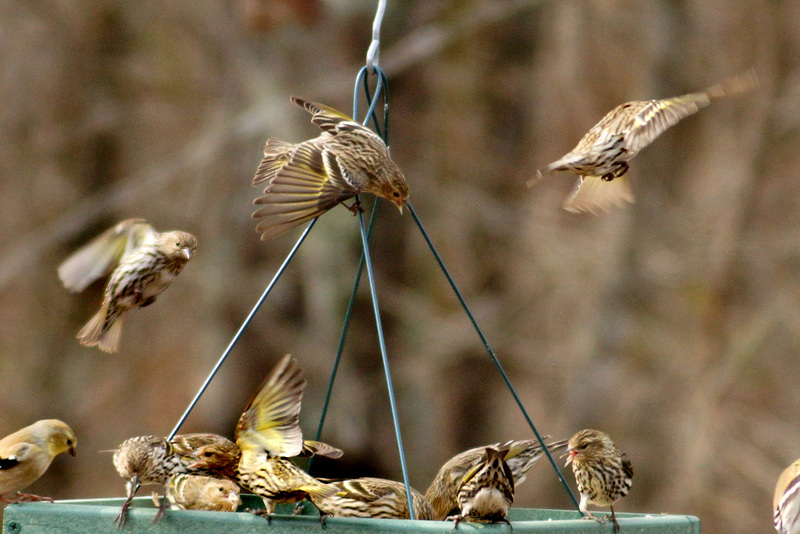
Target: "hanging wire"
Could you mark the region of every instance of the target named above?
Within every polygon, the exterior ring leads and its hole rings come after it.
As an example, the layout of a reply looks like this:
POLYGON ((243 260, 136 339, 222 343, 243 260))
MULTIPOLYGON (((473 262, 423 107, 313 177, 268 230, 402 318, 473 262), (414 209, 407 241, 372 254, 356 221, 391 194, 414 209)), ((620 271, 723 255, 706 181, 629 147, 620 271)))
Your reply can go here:
POLYGON ((580 510, 578 501, 575 496, 533 422, 523 404, 504 369, 478 324, 435 247, 410 202, 408 202, 407 207, 447 280, 481 340, 490 358, 500 374, 527 422, 544 451, 553 468, 576 508, 580 510))
POLYGON ((304 231, 293 247, 267 287, 238 330, 190 404, 172 431, 167 439, 170 440, 174 437, 201 397, 220 368, 231 352, 233 348, 239 340, 243 332, 257 312, 299 248, 318 219, 316 218, 309 223, 304 231))
POLYGON ((368 49, 366 61, 366 66, 372 74, 375 74, 379 67, 380 35, 381 26, 386 7, 387 1, 385 0, 379 0, 378 5, 373 23, 372 41, 368 49))

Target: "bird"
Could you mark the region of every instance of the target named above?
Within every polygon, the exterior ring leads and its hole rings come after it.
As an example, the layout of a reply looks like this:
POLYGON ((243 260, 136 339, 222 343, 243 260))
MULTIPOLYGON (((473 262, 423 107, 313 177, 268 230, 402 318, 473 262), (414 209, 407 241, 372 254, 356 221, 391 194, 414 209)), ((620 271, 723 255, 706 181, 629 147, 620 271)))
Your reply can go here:
POLYGON ((232 481, 228 479, 221 479, 208 476, 187 474, 178 474, 170 477, 166 486, 166 495, 172 510, 195 510, 235 512, 241 502, 238 486, 232 481))
POLYGON ((565 455, 567 459, 565 467, 571 464, 581 498, 579 505, 580 511, 586 514, 586 518, 604 522, 605 518, 598 518, 588 511, 587 505, 610 506, 611 518, 616 533, 620 530, 612 504, 628 494, 631 488, 633 473, 632 465, 627 456, 616 447, 608 434, 594 429, 586 429, 578 432, 570 438, 565 455))
POLYGON ((128 219, 119 223, 73 253, 58 268, 58 274, 65 287, 74 292, 82 291, 95 280, 110 274, 104 293, 104 298, 101 308, 78 333, 77 337, 84 346, 97 346, 104 352, 113 353, 119 350, 122 324, 121 315, 134 307, 145 307, 152 304, 182 270, 196 250, 197 240, 193 235, 182 231, 157 232, 145 219, 128 219))
POLYGON ((76 455, 77 438, 71 428, 62 421, 55 419, 46 419, 38 421, 7 436, 0 440, 0 502, 14 503, 30 501, 46 501, 53 502, 53 498, 19 492, 40 478, 47 470, 55 456, 68 451, 72 456, 76 455))
MULTIPOLYGON (((335 206, 363 192, 387 199, 397 206, 401 213, 409 195, 409 186, 403 174, 390 156, 388 148, 381 137, 344 114, 330 107, 292 96, 290 101, 312 114, 311 122, 324 131, 316 138, 295 144, 273 138, 267 139, 263 157, 251 185, 266 184, 262 196, 253 201, 259 208, 251 215, 259 221, 255 230, 261 234, 261 240, 268 240, 321 215, 335 206)), ((355 213, 359 206, 348 206, 355 213)))
POLYGON ((794 462, 782 472, 776 484, 773 501, 774 521, 775 530, 781 534, 800 534, 800 458, 794 462))
MULTIPOLYGON (((525 481, 528 472, 545 453, 538 440, 512 440, 473 448, 456 455, 446 462, 440 469, 425 493, 426 500, 430 502, 434 510, 434 520, 444 520, 459 508, 457 496, 459 487, 466 474, 476 466, 482 463, 485 457, 485 449, 490 448, 499 450, 508 449, 505 460, 512 472, 515 486, 521 485, 525 481)), ((559 440, 546 445, 552 453, 567 446, 567 440, 559 440)))
POLYGON ((488 446, 481 461, 466 473, 458 489, 457 498, 460 512, 446 518, 454 521, 454 530, 462 519, 468 522, 487 523, 504 522, 510 524, 507 518, 507 513, 514 500, 514 476, 505 459, 510 449, 496 449, 488 446))
MULTIPOLYGON (((172 440, 152 435, 137 436, 128 439, 118 446, 113 455, 113 463, 120 476, 126 480, 126 491, 127 497, 115 521, 121 527, 125 522, 133 498, 139 485, 159 485, 165 488, 171 476, 186 473, 208 475, 231 472, 231 457, 237 448, 234 443, 221 436, 205 433, 176 435, 172 440), (205 462, 200 465, 194 465, 199 451, 205 462), (204 452, 214 453, 205 457, 204 452)), ((153 522, 158 520, 166 507, 166 503, 162 501, 153 522)))
MULTIPOLYGON (((579 175, 576 185, 563 204, 563 208, 573 213, 610 211, 613 206, 623 207, 627 203, 634 203, 634 196, 626 174, 629 168, 629 161, 670 127, 707 106, 715 99, 745 92, 755 87, 758 83, 755 71, 751 70, 699 92, 660 100, 634 101, 621 104, 605 115, 578 143, 571 151, 558 160, 544 167, 543 171, 569 171, 579 175)), ((531 186, 543 177, 541 169, 536 176, 527 183, 531 186)))
POLYGON ((287 354, 276 365, 245 409, 238 422, 235 433, 235 440, 241 452, 237 470, 240 486, 260 496, 264 502, 265 510, 259 513, 266 515, 268 519, 276 503, 296 503, 308 498, 315 504, 337 492, 337 487, 322 482, 309 475, 289 459, 304 454, 319 454, 335 458, 341 456, 342 451, 329 445, 317 442, 304 443, 299 423, 299 415, 303 392, 306 386, 303 370, 299 367, 296 360, 287 354))
MULTIPOLYGON (((314 503, 323 516, 395 519, 410 519, 407 494, 405 485, 400 482, 378 478, 364 477, 361 478, 330 482, 330 485, 336 488, 337 492, 314 503)), ((410 487, 415 519, 430 520, 434 519, 434 510, 422 494, 410 487)))

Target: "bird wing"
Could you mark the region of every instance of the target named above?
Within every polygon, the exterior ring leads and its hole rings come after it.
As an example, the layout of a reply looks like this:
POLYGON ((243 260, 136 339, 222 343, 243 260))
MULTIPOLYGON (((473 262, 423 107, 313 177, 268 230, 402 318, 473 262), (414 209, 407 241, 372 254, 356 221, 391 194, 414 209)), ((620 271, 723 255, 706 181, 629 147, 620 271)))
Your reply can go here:
POLYGON ((303 443, 302 449, 300 456, 304 457, 319 456, 335 459, 340 458, 343 454, 342 450, 322 442, 306 440, 303 443))
POLYGON ((264 157, 260 163, 252 182, 253 186, 263 182, 270 182, 284 166, 290 161, 292 153, 296 145, 274 138, 269 138, 266 143, 264 151, 264 157))
POLYGON ((273 456, 293 457, 299 455, 303 447, 302 433, 299 424, 299 416, 303 391, 306 386, 306 381, 303 377, 303 371, 291 355, 286 355, 272 371, 245 410, 238 422, 235 436, 237 445, 243 450, 251 450, 261 447, 273 456))
POLYGON ((587 175, 579 177, 572 191, 562 205, 565 210, 575 213, 586 212, 597 214, 601 211, 609 212, 613 206, 623 207, 625 202, 634 203, 635 199, 627 176, 622 176, 606 182, 598 176, 587 175))
POLYGON ((0 457, 0 470, 6 470, 16 466, 20 463, 18 459, 14 456, 7 457, 0 457))
POLYGON ((293 96, 289 99, 295 104, 312 114, 311 122, 316 125, 324 131, 335 135, 341 131, 350 131, 354 129, 368 130, 356 122, 349 116, 333 108, 318 103, 312 102, 293 96))
POLYGON ((145 239, 158 233, 143 219, 128 219, 117 224, 76 251, 58 267, 58 274, 67 289, 76 292, 80 292, 96 280, 110 273, 124 255, 137 246, 145 239))
POLYGON ((290 161, 277 171, 264 191, 264 195, 256 199, 253 203, 261 207, 254 212, 252 217, 261 220, 255 229, 262 235, 262 240, 270 239, 304 222, 319 216, 341 202, 356 195, 360 191, 353 187, 335 156, 329 151, 310 141, 298 145, 290 161))
POLYGON ((697 112, 710 104, 711 100, 706 92, 701 92, 660 100, 654 100, 647 102, 639 112, 634 115, 629 131, 626 136, 626 149, 630 152, 636 153, 653 142, 660 135, 683 119, 697 112))

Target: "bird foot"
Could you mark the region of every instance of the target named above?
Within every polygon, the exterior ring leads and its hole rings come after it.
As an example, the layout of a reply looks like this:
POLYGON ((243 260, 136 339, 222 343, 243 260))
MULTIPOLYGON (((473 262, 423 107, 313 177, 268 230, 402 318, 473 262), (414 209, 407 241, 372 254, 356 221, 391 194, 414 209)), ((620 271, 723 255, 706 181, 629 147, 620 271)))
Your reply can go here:
POLYGON ((33 494, 27 494, 18 492, 17 495, 11 498, 4 498, 0 497, 0 502, 14 503, 29 502, 33 502, 44 501, 52 503, 54 502, 53 498, 44 496, 40 496, 33 494))
POLYGON ((152 521, 153 524, 157 523, 166 511, 168 501, 166 496, 160 499, 157 493, 153 493, 153 501, 158 505, 158 509, 152 521))
POLYGON ((118 529, 121 529, 125 524, 127 520, 127 515, 128 511, 131 506, 131 499, 127 499, 123 504, 118 515, 116 517, 114 521, 118 529))
POLYGON ((459 514, 455 514, 450 516, 449 516, 445 519, 448 521, 453 521, 454 523, 453 528, 451 529, 451 533, 457 530, 458 524, 462 521, 463 517, 459 514))
POLYGON ((263 509, 251 509, 247 508, 246 511, 254 515, 262 517, 264 517, 266 520, 269 527, 271 524, 271 516, 269 512, 267 510, 263 509))
POLYGON ((629 165, 625 162, 620 162, 615 166, 611 172, 605 174, 600 178, 604 181, 609 182, 625 174, 629 170, 629 165))
POLYGON ((365 212, 365 210, 361 205, 360 200, 355 200, 350 206, 346 205, 347 204, 342 203, 346 208, 352 212, 354 216, 365 212))

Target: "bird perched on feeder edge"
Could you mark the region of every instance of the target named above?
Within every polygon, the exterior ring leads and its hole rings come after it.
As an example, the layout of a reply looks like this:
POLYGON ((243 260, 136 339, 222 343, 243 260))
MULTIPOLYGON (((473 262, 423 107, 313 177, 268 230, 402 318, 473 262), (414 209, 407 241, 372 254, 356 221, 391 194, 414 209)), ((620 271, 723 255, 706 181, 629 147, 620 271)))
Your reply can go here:
POLYGON ((77 439, 71 428, 62 421, 55 419, 47 419, 38 421, 7 436, 0 440, 0 502, 15 503, 29 501, 46 501, 53 502, 53 498, 20 493, 20 490, 32 484, 46 472, 52 461, 59 453, 68 452, 74 456, 77 439))
MULTIPOLYGON (((560 159, 546 166, 543 171, 569 171, 580 175, 571 193, 563 204, 563 208, 572 212, 590 212, 596 214, 601 211, 608 211, 614 206, 622 207, 626 203, 634 203, 634 198, 626 173, 629 167, 628 162, 669 128, 708 105, 715 99, 745 92, 758 85, 755 73, 751 70, 700 92, 661 100, 633 101, 621 104, 605 115, 578 143, 574 149, 560 159)), ((528 182, 529 187, 543 177, 540 169, 535 177, 528 182)))
MULTIPOLYGON (((430 502, 434 510, 434 519, 442 520, 453 514, 459 507, 457 500, 458 489, 467 473, 485 460, 485 450, 490 447, 496 449, 508 449, 505 460, 512 472, 515 486, 522 484, 526 479, 528 472, 545 453, 538 440, 511 440, 504 442, 473 448, 455 455, 441 467, 425 494, 426 499, 430 502)), ((549 451, 554 452, 567 446, 567 440, 561 440, 547 444, 549 451)))
POLYGON ((577 433, 570 438, 566 453, 567 459, 565 466, 571 463, 581 498, 579 508, 586 515, 586 519, 593 519, 602 523, 605 519, 594 516, 587 508, 588 504, 610 507, 612 520, 615 532, 619 532, 619 527, 612 504, 628 494, 632 484, 633 470, 632 465, 625 454, 616 447, 608 434, 597 430, 585 429, 577 433))
POLYGON ((122 323, 121 314, 136 307, 145 307, 152 304, 182 270, 196 250, 197 242, 194 236, 183 231, 158 232, 143 219, 128 219, 119 223, 76 251, 59 266, 58 273, 66 288, 78 293, 94 281, 111 273, 105 289, 103 303, 99 311, 79 332, 77 336, 82 345, 97 346, 103 351, 113 353, 119 350, 122 323))
POLYGON ((290 458, 309 453, 336 458, 341 456, 342 450, 320 442, 304 442, 299 424, 299 415, 303 392, 306 385, 302 370, 290 355, 286 355, 277 364, 246 408, 238 422, 235 435, 236 442, 241 452, 237 469, 238 479, 241 486, 262 497, 266 510, 258 513, 267 515, 268 520, 276 503, 296 503, 308 498, 314 505, 338 491, 336 487, 322 482, 309 475, 293 463, 290 458))
POLYGON ((482 461, 473 467, 464 477, 458 489, 457 500, 461 512, 446 518, 454 521, 454 530, 458 525, 463 519, 468 522, 489 523, 504 522, 510 524, 507 518, 507 513, 514 500, 514 476, 505 459, 509 449, 498 449, 487 447, 482 461))
MULTIPOLYGON (((231 480, 200 475, 184 474, 178 474, 170 477, 166 487, 166 495, 172 510, 196 510, 234 512, 241 503, 238 486, 231 480)), ((158 501, 155 493, 154 500, 158 501)), ((160 506, 160 502, 155 503, 160 506)))
MULTIPOLYGON (((406 488, 403 483, 391 480, 367 477, 330 482, 331 486, 337 488, 337 492, 328 497, 314 503, 323 516, 395 519, 410 519, 406 488)), ((410 487, 415 519, 424 520, 434 520, 434 510, 424 496, 410 487)))
MULTIPOLYGON (((265 182, 264 194, 253 202, 260 207, 251 215, 259 221, 256 228, 264 241, 321 215, 335 206, 363 192, 372 194, 393 202, 401 211, 407 201, 409 190, 405 177, 390 156, 388 148, 380 137, 348 116, 332 108, 291 96, 291 101, 312 114, 312 122, 324 131, 316 138, 295 144, 271 138, 266 143, 264 155, 252 183, 253 187, 265 182)), ((351 211, 358 206, 350 206, 351 211)))

